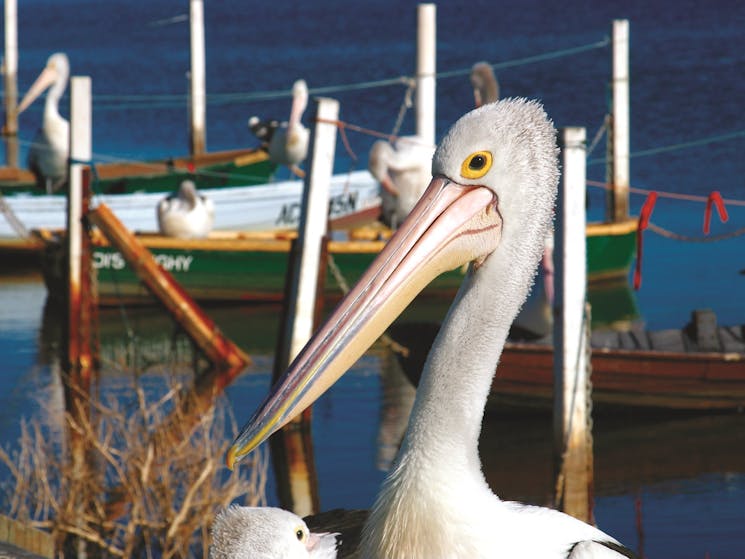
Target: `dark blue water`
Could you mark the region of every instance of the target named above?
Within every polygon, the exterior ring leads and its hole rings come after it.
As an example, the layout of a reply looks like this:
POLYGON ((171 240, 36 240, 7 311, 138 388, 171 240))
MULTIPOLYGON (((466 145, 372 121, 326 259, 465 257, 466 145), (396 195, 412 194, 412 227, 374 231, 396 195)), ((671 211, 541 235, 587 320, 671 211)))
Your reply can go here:
MULTIPOLYGON (((600 42, 609 36, 613 18, 629 18, 631 37, 631 154, 631 182, 634 187, 705 196, 717 189, 727 199, 745 201, 745 116, 745 4, 740 0, 615 2, 513 0, 444 3, 438 6, 438 72, 466 70, 478 60, 500 63, 600 42), (646 155, 645 151, 734 134, 730 139, 646 155)), ((263 3, 225 0, 205 5, 208 107, 207 146, 214 150, 255 144, 245 125, 250 114, 284 118, 288 111, 290 86, 296 78, 305 78, 311 89, 408 76, 414 72, 416 3, 391 0, 263 3), (256 92, 274 92, 273 99, 255 99, 256 92), (237 101, 226 94, 244 94, 237 101)), ((96 158, 144 159, 185 153, 188 145, 186 97, 189 62, 189 25, 163 21, 187 13, 188 3, 73 0, 24 0, 19 7, 19 91, 25 92, 52 52, 62 50, 70 57, 73 75, 90 75, 93 81, 93 148, 96 158)), ((636 476, 605 486, 598 472, 599 493, 596 512, 600 526, 652 557, 744 558, 745 470, 733 459, 744 454, 741 438, 725 443, 726 451, 716 455, 698 439, 686 443, 686 425, 681 426, 678 462, 707 463, 695 472, 636 476), (636 502, 641 502, 643 531, 638 531, 636 502)), ((652 328, 681 327, 695 308, 712 307, 724 325, 745 322, 745 242, 742 237, 714 243, 682 243, 646 233, 643 285, 636 297, 645 322, 652 328)), ((323 508, 369 506, 383 474, 376 468, 377 413, 380 407, 380 365, 373 355, 352 371, 316 407, 316 435, 323 508)), ((539 97, 558 126, 585 126, 591 139, 607 113, 611 50, 606 45, 576 55, 497 69, 503 95, 539 97)), ((15 432, 17 416, 29 407, 21 399, 31 378, 39 374, 35 354, 41 307, 29 303, 10 313, 1 310, 0 351, 11 358, 3 374, 8 387, 3 402, 3 433, 15 432)), ((340 88, 325 94, 340 99, 342 120, 390 133, 406 90, 404 85, 359 89, 340 88)), ((473 102, 466 74, 438 79, 437 134, 442 134, 473 102)), ((678 233, 700 237, 704 204, 660 199, 653 215, 654 222, 678 233)), ((229 393, 240 423, 248 416, 265 391, 269 369, 266 356, 253 377, 242 377, 229 393)), ((338 144, 336 169, 363 168, 372 137, 349 133, 356 161, 338 144)), ((730 221, 724 225, 713 219, 713 236, 745 228, 745 207, 730 205, 730 221)), ((41 103, 20 117, 20 139, 30 142, 41 115, 41 103)), ((591 156, 588 179, 604 180, 603 141, 591 156)), ((2 287, 9 301, 19 292, 38 302, 44 288, 2 287)), ((506 481, 504 496, 541 501, 542 491, 516 490, 506 481)), ((590 217, 603 214, 600 192, 591 188, 590 217)), ((521 456, 522 446, 500 440, 506 454, 521 456)), ((631 447, 624 458, 597 458, 603 463, 642 457, 631 447)), ((414 131, 414 112, 408 111, 401 132, 414 131)), ((711 427, 717 432, 743 432, 740 424, 711 427)), ((632 194, 632 210, 637 213, 645 197, 632 194)), ((541 453, 525 456, 525 462, 551 460, 541 453)), ((600 424, 604 438, 619 433, 600 424)), ((651 473, 660 460, 648 457, 651 473)))

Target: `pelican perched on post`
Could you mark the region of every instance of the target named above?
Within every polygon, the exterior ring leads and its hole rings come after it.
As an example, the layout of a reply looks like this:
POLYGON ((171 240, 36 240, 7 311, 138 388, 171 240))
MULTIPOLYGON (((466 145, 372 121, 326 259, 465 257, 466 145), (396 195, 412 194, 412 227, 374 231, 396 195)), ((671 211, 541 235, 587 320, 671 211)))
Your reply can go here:
POLYGON ((430 146, 418 136, 399 137, 393 144, 380 140, 374 143, 369 153, 368 168, 373 177, 382 185, 382 220, 393 229, 402 223, 428 185, 431 175, 430 169, 434 146, 430 146))
POLYGON ((479 62, 473 65, 470 75, 470 79, 473 90, 475 106, 478 108, 482 105, 495 102, 499 99, 499 85, 491 65, 485 62, 479 62))
POLYGON ((24 111, 40 95, 48 88, 41 127, 36 134, 28 154, 28 166, 35 176, 37 185, 50 193, 57 190, 65 184, 67 180, 69 145, 69 122, 59 114, 59 101, 65 91, 69 77, 69 62, 65 53, 55 53, 49 57, 46 66, 29 89, 17 108, 18 115, 24 111))
POLYGON ((184 179, 177 192, 162 199, 157 205, 157 216, 160 233, 164 235, 181 238, 202 238, 207 236, 212 228, 214 217, 214 204, 208 197, 199 194, 193 181, 184 179))
POLYGON ((212 526, 212 543, 210 547, 209 559, 335 559, 337 555, 337 534, 325 533, 311 533, 303 520, 291 512, 272 507, 247 507, 232 505, 218 514, 212 526))
POLYGON ((303 172, 298 166, 307 156, 309 137, 309 130, 300 122, 308 102, 308 89, 305 80, 298 80, 293 84, 292 95, 292 102, 289 120, 280 124, 271 135, 268 146, 269 158, 276 163, 286 165, 298 176, 303 176, 303 172))
POLYGON ((431 183, 413 210, 355 286, 292 363, 287 372, 237 438, 226 457, 230 467, 312 403, 353 364, 426 285, 442 272, 470 262, 469 270, 427 358, 405 436, 391 472, 384 483, 363 531, 362 557, 380 559, 419 558, 586 558, 630 556, 631 552, 601 530, 556 510, 504 501, 491 492, 482 472, 478 449, 483 412, 495 370, 510 327, 531 286, 551 222, 558 181, 556 131, 539 103, 520 99, 509 99, 475 109, 457 121, 440 143, 433 156, 431 183))

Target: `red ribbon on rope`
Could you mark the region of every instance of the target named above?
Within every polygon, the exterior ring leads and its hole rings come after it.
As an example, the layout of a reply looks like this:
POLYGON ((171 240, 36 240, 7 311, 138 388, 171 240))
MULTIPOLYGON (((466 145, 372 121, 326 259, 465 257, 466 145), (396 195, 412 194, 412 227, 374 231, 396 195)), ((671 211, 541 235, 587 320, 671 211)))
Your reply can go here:
POLYGON ((648 195, 641 209, 637 229, 637 255, 634 276, 634 289, 637 290, 641 287, 642 269, 643 239, 643 232, 648 226, 651 215, 658 196, 657 192, 651 191, 648 195))
POLYGON ((726 223, 728 220, 728 214, 725 207, 724 202, 719 191, 714 191, 709 194, 706 204, 704 219, 703 230, 704 234, 708 235, 710 231, 711 213, 712 205, 716 204, 717 211, 721 222, 726 223))

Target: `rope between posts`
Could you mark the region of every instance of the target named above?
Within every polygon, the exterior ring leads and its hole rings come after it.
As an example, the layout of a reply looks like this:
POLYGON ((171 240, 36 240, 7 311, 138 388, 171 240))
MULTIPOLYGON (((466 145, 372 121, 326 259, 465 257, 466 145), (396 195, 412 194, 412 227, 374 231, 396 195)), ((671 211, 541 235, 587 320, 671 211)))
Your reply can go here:
POLYGON ((652 231, 663 237, 675 240, 686 242, 703 243, 714 242, 731 239, 745 234, 745 227, 730 232, 717 235, 707 236, 692 236, 676 233, 653 223, 649 221, 647 228, 652 231))

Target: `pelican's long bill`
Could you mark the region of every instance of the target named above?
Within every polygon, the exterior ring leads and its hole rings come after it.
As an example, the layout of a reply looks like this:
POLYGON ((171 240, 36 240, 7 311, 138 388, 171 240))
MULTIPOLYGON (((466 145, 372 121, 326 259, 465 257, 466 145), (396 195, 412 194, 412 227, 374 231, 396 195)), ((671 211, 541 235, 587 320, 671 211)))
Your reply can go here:
POLYGON ((461 185, 443 176, 435 176, 418 203, 356 285, 341 302, 323 326, 312 338, 293 362, 285 375, 273 388, 270 394, 236 439, 227 454, 227 465, 232 469, 234 464, 310 405, 338 379, 375 341, 424 287, 441 273, 475 260, 482 260, 495 249, 499 242, 502 223, 496 194, 485 186, 461 185))
POLYGON ((17 114, 21 113, 26 109, 57 79, 57 70, 51 66, 47 66, 39 75, 27 92, 17 107, 17 114))

